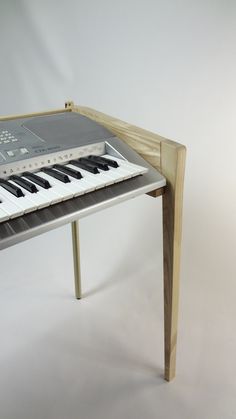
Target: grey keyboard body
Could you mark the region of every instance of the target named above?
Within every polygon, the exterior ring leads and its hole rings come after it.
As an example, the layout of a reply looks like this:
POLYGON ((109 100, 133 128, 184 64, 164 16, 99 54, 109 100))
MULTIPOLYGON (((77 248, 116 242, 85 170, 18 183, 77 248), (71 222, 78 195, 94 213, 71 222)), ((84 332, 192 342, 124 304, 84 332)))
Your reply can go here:
POLYGON ((0 250, 52 229, 123 201, 165 186, 166 182, 164 177, 121 140, 108 130, 88 118, 72 112, 61 112, 63 113, 9 120, 0 122, 0 178, 8 179, 12 174, 20 174, 25 171, 36 172, 43 167, 52 166, 56 163, 62 164, 74 159, 92 154, 97 155, 109 154, 113 156, 147 168, 147 173, 104 188, 86 194, 22 216, 0 224, 0 250))

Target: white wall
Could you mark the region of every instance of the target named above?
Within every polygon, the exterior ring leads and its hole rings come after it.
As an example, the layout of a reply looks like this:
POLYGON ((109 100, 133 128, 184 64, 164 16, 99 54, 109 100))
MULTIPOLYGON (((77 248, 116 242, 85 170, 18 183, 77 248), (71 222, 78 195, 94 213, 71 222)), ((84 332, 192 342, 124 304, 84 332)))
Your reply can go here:
MULTIPOLYGON (((0 114, 8 114, 35 111, 62 106, 65 99, 72 99, 77 103, 90 106, 139 125, 186 144, 188 149, 186 179, 184 219, 184 251, 183 270, 190 264, 196 268, 201 263, 214 274, 220 271, 227 277, 235 271, 233 265, 235 242, 235 190, 236 176, 234 167, 236 144, 234 140, 235 128, 234 110, 236 90, 235 81, 235 42, 236 38, 235 19, 235 1, 205 1, 125 1, 113 2, 104 0, 99 2, 89 1, 85 2, 71 1, 67 4, 55 1, 13 1, 2 3, 0 19, 1 51, 1 74, 0 87, 1 93, 0 114)), ((142 213, 142 208, 137 214, 137 222, 142 213)))
MULTIPOLYGON (((183 237, 181 305, 181 348, 188 345, 190 335, 199 351, 205 348, 207 335, 206 329, 215 330, 217 344, 221 344, 216 325, 225 332, 224 341, 229 341, 234 329, 232 325, 235 289, 236 207, 236 171, 235 167, 236 151, 236 120, 235 116, 236 94, 235 76, 236 72, 236 1, 151 0, 143 1, 128 0, 108 1, 22 1, 12 1, 0 3, 0 36, 1 42, 0 89, 1 95, 0 114, 24 113, 62 107, 65 99, 71 99, 78 104, 90 106, 185 144, 188 150, 185 185, 183 237), (195 324, 200 310, 205 316, 197 326, 199 333, 198 340, 194 334, 194 328, 186 331, 184 327, 187 314, 195 324)), ((161 200, 142 197, 81 221, 82 248, 84 253, 90 252, 96 259, 96 251, 106 264, 107 257, 122 260, 122 252, 128 254, 133 262, 143 254, 147 263, 156 265, 155 256, 161 262, 161 200), (116 236, 116 242, 110 241, 97 250, 93 236, 103 231, 110 236, 112 230, 116 236)), ((1 264, 12 274, 15 268, 11 265, 12 255, 22 257, 24 249, 33 256, 39 246, 55 245, 69 235, 69 226, 50 234, 7 250, 0 256, 1 264)), ((212 343, 208 348, 213 353, 216 345, 212 343)), ((20 266, 19 275, 24 275, 24 266, 20 266)), ((230 360, 225 369, 230 370, 230 360)))

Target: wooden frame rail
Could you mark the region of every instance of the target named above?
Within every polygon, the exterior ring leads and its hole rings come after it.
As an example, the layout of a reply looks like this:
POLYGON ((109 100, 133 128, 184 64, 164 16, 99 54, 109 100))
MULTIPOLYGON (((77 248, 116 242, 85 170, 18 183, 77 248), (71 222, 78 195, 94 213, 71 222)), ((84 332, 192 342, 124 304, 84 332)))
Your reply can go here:
MULTIPOLYGON (((67 101, 64 108, 44 112, 20 115, 0 117, 0 121, 33 116, 48 115, 67 111, 71 111, 79 113, 101 124, 111 131, 125 142, 154 167, 164 175, 167 181, 165 189, 161 188, 148 194, 155 197, 162 194, 163 208, 163 253, 164 275, 164 334, 165 356, 165 379, 169 381, 174 378, 176 365, 177 324, 178 320, 179 284, 182 219, 183 193, 186 149, 184 145, 172 141, 153 133, 87 107, 77 106, 71 101, 67 101)), ((80 258, 79 251, 79 223, 76 221, 72 223, 72 232, 76 298, 81 298, 80 258)))

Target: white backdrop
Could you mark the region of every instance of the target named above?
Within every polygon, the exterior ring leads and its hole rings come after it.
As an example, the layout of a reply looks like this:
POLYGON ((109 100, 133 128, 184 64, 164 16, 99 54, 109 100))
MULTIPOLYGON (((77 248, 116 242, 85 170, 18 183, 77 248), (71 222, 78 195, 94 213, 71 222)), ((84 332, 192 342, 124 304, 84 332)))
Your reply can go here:
MULTIPOLYGON (((174 387, 175 396, 167 394, 173 401, 173 412, 170 403, 164 404, 164 394, 160 396, 164 416, 178 412, 181 418, 189 417, 188 402, 182 403, 186 396, 185 385, 190 389, 187 395, 201 411, 201 418, 231 418, 236 406, 234 396, 235 386, 231 380, 236 374, 234 322, 235 313, 236 183, 235 160, 236 152, 235 85, 236 63, 236 4, 233 0, 221 1, 164 0, 74 1, 63 2, 42 0, 20 1, 0 1, 0 35, 1 43, 0 88, 1 94, 0 115, 24 113, 62 107, 65 100, 72 99, 75 103, 92 107, 180 142, 187 146, 187 159, 184 206, 180 320, 180 333, 178 353, 178 370, 183 392, 174 387), (206 393, 215 397, 215 412, 206 399, 206 393)), ((144 326, 155 329, 155 320, 159 328, 156 344, 160 350, 157 364, 162 367, 162 317, 161 254, 162 250, 161 229, 161 199, 156 200, 144 196, 87 218, 81 221, 81 239, 85 293, 91 294, 90 289, 99 289, 105 293, 109 275, 111 283, 115 275, 134 276, 143 294, 147 293, 147 308, 152 301, 152 293, 157 293, 152 305, 158 304, 157 312, 150 311, 144 326)), ((11 352, 12 346, 21 347, 21 334, 17 334, 15 320, 19 315, 23 325, 30 318, 29 328, 24 333, 24 342, 29 342, 34 329, 33 323, 38 319, 37 335, 44 330, 40 322, 41 311, 40 302, 44 301, 45 323, 57 321, 48 319, 55 292, 63 306, 63 291, 72 299, 72 269, 70 257, 70 231, 68 226, 3 251, 0 255, 1 273, 1 326, 5 337, 0 359, 4 365, 14 364, 11 352), (24 312, 25 304, 34 301, 36 291, 41 296, 32 321, 33 302, 24 312)), ((4 418, 19 417, 7 397, 11 392, 6 384, 3 406, 4 418)), ((45 417, 59 417, 58 412, 45 407, 45 417)), ((20 384, 15 391, 19 400, 26 400, 27 390, 22 396, 20 384)), ((143 411, 139 405, 140 412, 151 418, 156 416, 146 407, 143 411)), ((31 411, 25 404, 21 417, 27 418, 31 411)), ((85 406, 84 417, 93 417, 92 410, 85 406)), ((117 409, 117 418, 123 412, 128 418, 128 410, 117 409)), ((98 379, 92 391, 99 392, 100 384, 98 379)), ((99 411, 103 416, 106 399, 104 394, 103 407, 99 411)), ((45 402, 45 394, 41 393, 40 405, 45 402)), ((131 409, 130 417, 140 417, 131 409)), ((34 410, 38 399, 32 396, 34 410)), ((90 305, 96 304, 95 293, 90 305)), ((152 363, 156 362, 153 351, 152 363)), ((75 417, 71 410, 69 417, 75 417)))

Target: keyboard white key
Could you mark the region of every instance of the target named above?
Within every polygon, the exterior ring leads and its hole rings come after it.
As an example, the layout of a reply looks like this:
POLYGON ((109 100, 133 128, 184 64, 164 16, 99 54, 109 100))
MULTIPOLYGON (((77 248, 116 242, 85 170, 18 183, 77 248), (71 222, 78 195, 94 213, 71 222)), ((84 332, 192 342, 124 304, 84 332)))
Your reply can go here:
POLYGON ((85 180, 90 183, 94 185, 96 189, 97 189, 114 184, 117 180, 117 176, 110 176, 109 173, 111 171, 104 171, 100 169, 99 168, 99 173, 93 174, 90 172, 80 168, 71 164, 68 164, 68 167, 79 170, 85 180))
MULTIPOLYGON (((38 190, 38 194, 39 193, 46 199, 49 204, 50 205, 61 202, 62 200, 61 196, 52 190, 53 188, 46 189, 40 186, 32 181, 30 182, 33 183, 34 183, 38 190)), ((27 181, 27 178, 26 179, 27 181)))
POLYGON ((120 167, 120 169, 128 172, 134 176, 145 173, 149 170, 148 169, 143 167, 127 161, 128 160, 118 159, 118 158, 105 154, 107 155, 101 156, 109 159, 117 161, 118 165, 119 163, 119 168, 115 169, 115 170, 119 170, 120 167))
POLYGON ((3 222, 9 219, 10 218, 8 214, 1 208, 1 202, 0 204, 0 222, 3 222))
MULTIPOLYGON (((85 193, 88 192, 94 191, 96 188, 97 182, 95 181, 94 183, 93 178, 94 175, 91 174, 91 181, 88 175, 90 173, 71 164, 69 164, 65 165, 69 168, 71 168, 80 172, 83 177, 82 178, 78 180, 80 187, 83 188, 85 193)), ((101 185, 101 183, 99 180, 98 184, 101 185)), ((69 178, 71 179, 70 176, 69 178)))
POLYGON ((81 179, 76 179, 68 175, 67 175, 70 181, 69 183, 64 183, 56 179, 54 179, 59 186, 61 186, 72 193, 74 197, 87 193, 94 190, 95 188, 89 184, 87 182, 84 186, 83 178, 81 179))
MULTIPOLYGON (((20 186, 20 188, 24 194, 24 197, 16 197, 12 194, 1 187, 0 188, 0 218, 0 223, 7 220, 24 214, 71 198, 91 192, 97 189, 103 188, 109 185, 146 173, 149 170, 136 164, 131 163, 126 160, 121 159, 105 154, 107 155, 101 156, 118 162, 119 167, 115 168, 109 165, 109 170, 103 170, 99 169, 99 173, 95 174, 68 163, 66 167, 71 168, 81 173, 82 177, 81 179, 77 179, 69 175, 67 175, 70 181, 69 183, 65 183, 55 178, 48 174, 41 171, 37 172, 36 174, 50 183, 51 187, 48 189, 43 188, 31 180, 31 183, 35 184, 38 192, 32 193, 20 186)), ((19 187, 13 180, 9 180, 9 182, 18 187, 19 187)), ((29 180, 23 176, 20 176, 24 179, 29 180)))
MULTIPOLYGON (((38 208, 32 203, 32 202, 27 199, 28 198, 24 196, 18 197, 14 196, 14 195, 1 187, 1 190, 0 195, 4 197, 5 195, 6 200, 11 202, 17 206, 15 207, 21 208, 23 212, 23 213, 27 213, 33 211, 38 208)), ((9 183, 14 183, 10 181, 9 181, 9 183)))
POLYGON ((21 207, 18 206, 13 203, 8 198, 7 200, 6 196, 2 193, 4 188, 0 187, 0 198, 2 202, 1 202, 0 206, 2 210, 6 212, 9 216, 9 218, 14 218, 18 216, 23 215, 24 212, 21 207))
POLYGON ((104 187, 104 180, 99 177, 96 176, 99 174, 93 174, 85 170, 71 164, 68 164, 68 167, 79 170, 79 171, 83 177, 80 181, 88 182, 86 183, 91 186, 91 185, 96 189, 98 189, 104 187))
POLYGON ((119 166, 118 168, 109 168, 111 169, 107 172, 105 173, 111 173, 109 172, 116 173, 117 176, 119 176, 120 181, 128 179, 132 177, 133 173, 133 170, 132 172, 129 170, 125 170, 119 166), (112 172, 113 171, 115 172, 112 172))
POLYGON ((110 177, 107 175, 108 171, 104 171, 99 169, 99 173, 98 173, 94 175, 92 175, 96 177, 96 181, 98 179, 100 179, 101 183, 103 183, 104 188, 106 186, 108 186, 114 184, 114 179, 110 177))
POLYGON ((113 180, 113 183, 119 182, 123 180, 127 179, 127 175, 126 173, 122 173, 118 170, 117 169, 119 168, 109 168, 109 170, 105 172, 105 176, 113 180))
POLYGON ((66 187, 67 184, 62 184, 64 183, 47 174, 43 172, 38 172, 37 175, 49 181, 50 185, 53 187, 49 188, 53 190, 52 191, 56 193, 60 196, 62 200, 65 200, 73 198, 73 193, 68 189, 66 187))
MULTIPOLYGON (((72 184, 73 181, 74 186, 75 184, 77 189, 82 191, 82 194, 88 193, 94 191, 96 189, 95 186, 90 183, 83 178, 85 177, 83 177, 80 179, 76 179, 70 176, 68 176, 72 184)), ((77 196, 76 194, 75 196, 77 196)))
MULTIPOLYGON (((38 186, 37 185, 38 192, 36 193, 32 193, 26 190, 25 188, 21 187, 21 189, 24 194, 28 199, 30 201, 35 205, 36 205, 37 209, 43 208, 49 206, 50 204, 50 203, 47 198, 39 190, 38 186)), ((11 181, 14 185, 20 187, 13 181, 11 181)))

